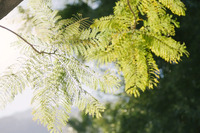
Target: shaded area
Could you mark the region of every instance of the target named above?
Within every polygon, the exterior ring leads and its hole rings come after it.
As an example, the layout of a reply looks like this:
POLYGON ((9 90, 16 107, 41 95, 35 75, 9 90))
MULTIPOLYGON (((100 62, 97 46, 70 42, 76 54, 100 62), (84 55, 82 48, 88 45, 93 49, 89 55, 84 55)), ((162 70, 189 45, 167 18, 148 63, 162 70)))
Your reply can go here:
POLYGON ((63 19, 64 18, 69 18, 78 13, 82 14, 84 18, 85 17, 90 17, 92 19, 96 18, 100 18, 102 16, 107 16, 111 14, 113 14, 113 7, 115 6, 115 2, 119 1, 117 0, 101 0, 99 5, 98 8, 94 9, 87 4, 83 2, 80 1, 79 3, 69 4, 67 4, 65 9, 59 12, 63 19))
POLYGON ((12 10, 21 2, 24 0, 0 0, 0 20, 4 17, 12 10))

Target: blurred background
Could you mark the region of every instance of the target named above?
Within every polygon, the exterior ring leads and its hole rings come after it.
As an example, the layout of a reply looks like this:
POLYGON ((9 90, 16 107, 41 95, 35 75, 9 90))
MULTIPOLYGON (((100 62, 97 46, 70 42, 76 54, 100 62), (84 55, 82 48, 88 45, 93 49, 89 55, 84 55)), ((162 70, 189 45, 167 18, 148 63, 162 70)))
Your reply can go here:
MULTIPOLYGON (((75 132, 82 133, 135 133, 200 133, 200 57, 200 0, 182 0, 187 7, 186 16, 182 17, 177 17, 180 24, 180 28, 176 30, 176 34, 175 39, 181 42, 185 42, 188 50, 190 54, 189 58, 183 57, 181 62, 177 65, 167 63, 160 58, 156 58, 156 60, 162 73, 159 86, 152 90, 148 90, 141 94, 140 98, 134 98, 133 96, 129 96, 124 93, 115 94, 115 100, 111 102, 107 102, 105 111, 102 118, 98 119, 92 117, 78 112, 76 108, 73 109, 72 114, 67 127, 64 131, 64 133, 71 133, 75 132)), ((80 0, 54 0, 54 8, 60 10, 59 14, 64 18, 68 18, 75 14, 79 13, 83 14, 83 17, 88 17, 92 20, 100 17, 109 15, 113 13, 113 8, 117 0, 98 0, 94 1, 86 0, 88 1, 80 0)), ((22 101, 26 101, 25 99, 31 99, 26 97, 31 97, 31 92, 27 92, 26 96, 19 96, 24 98, 21 102, 15 103, 15 107, 10 107, 6 112, 13 110, 21 105, 27 107, 20 111, 28 110, 27 111, 19 113, 14 112, 0 117, 0 133, 48 133, 47 129, 37 123, 32 121, 30 106, 28 104, 29 102, 22 104, 22 101)), ((20 8, 21 15, 24 17, 25 12, 20 8)), ((26 0, 21 7, 26 8, 26 0)))

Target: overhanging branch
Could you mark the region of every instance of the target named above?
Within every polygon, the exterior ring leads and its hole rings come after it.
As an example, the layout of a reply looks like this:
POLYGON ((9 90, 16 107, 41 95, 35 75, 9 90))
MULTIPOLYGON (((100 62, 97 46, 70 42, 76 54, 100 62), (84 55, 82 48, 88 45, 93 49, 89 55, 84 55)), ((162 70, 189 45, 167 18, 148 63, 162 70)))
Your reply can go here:
POLYGON ((21 36, 15 32, 9 29, 8 28, 1 25, 0 24, 0 28, 1 28, 5 29, 19 37, 21 39, 29 45, 36 53, 41 54, 55 54, 57 50, 56 50, 53 52, 52 52, 38 51, 34 46, 34 45, 30 43, 25 39, 21 36))
POLYGON ((136 15, 131 6, 129 0, 127 0, 127 5, 128 3, 129 8, 132 13, 134 17, 134 22, 133 29, 136 29, 136 15))

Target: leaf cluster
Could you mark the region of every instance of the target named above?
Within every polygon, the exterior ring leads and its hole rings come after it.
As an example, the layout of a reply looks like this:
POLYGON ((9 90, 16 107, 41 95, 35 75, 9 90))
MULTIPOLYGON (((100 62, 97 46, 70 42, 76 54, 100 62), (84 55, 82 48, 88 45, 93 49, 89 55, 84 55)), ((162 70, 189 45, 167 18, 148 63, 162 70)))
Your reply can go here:
POLYGON ((51 1, 35 0, 30 0, 30 12, 31 16, 30 22, 32 26, 32 30, 29 34, 25 34, 22 36, 32 43, 28 46, 23 40, 19 40, 15 45, 19 47, 25 56, 21 58, 18 64, 10 68, 8 72, 1 76, 0 89, 1 93, 0 98, 1 102, 0 106, 4 107, 7 103, 12 101, 16 95, 26 88, 29 87, 34 91, 32 101, 33 112, 34 120, 38 120, 47 127, 53 133, 62 132, 62 129, 67 123, 72 106, 76 106, 87 114, 89 114, 98 118, 101 117, 101 112, 103 112, 105 108, 103 104, 98 101, 92 93, 88 91, 88 89, 99 90, 103 92, 114 92, 119 86, 117 77, 109 73, 101 74, 94 71, 80 61, 76 59, 76 55, 81 54, 81 55, 86 54, 88 47, 88 41, 90 40, 79 39, 81 35, 81 31, 87 27, 88 25, 87 19, 83 18, 79 14, 69 19, 61 19, 57 11, 51 10, 51 1), (41 51, 43 52, 36 52, 41 51))
POLYGON ((107 16, 95 20, 95 22, 91 25, 91 29, 89 31, 85 31, 84 34, 91 33, 86 36, 90 36, 98 44, 90 48, 90 53, 85 57, 89 60, 97 60, 101 64, 112 62, 115 62, 117 65, 120 72, 122 70, 126 86, 125 85, 125 91, 129 94, 134 94, 136 97, 140 95, 140 90, 144 91, 148 88, 151 89, 158 84, 158 80, 160 76, 158 67, 153 57, 156 56, 160 57, 166 61, 172 63, 178 63, 181 59, 184 54, 188 56, 188 52, 186 51, 186 47, 184 43, 182 44, 173 39, 173 37, 175 34, 175 27, 180 26, 172 14, 172 13, 176 15, 185 15, 185 8, 183 3, 179 0, 174 0, 169 2, 168 0, 136 0, 132 1, 126 0, 121 0, 116 3, 114 10, 114 15, 107 16))

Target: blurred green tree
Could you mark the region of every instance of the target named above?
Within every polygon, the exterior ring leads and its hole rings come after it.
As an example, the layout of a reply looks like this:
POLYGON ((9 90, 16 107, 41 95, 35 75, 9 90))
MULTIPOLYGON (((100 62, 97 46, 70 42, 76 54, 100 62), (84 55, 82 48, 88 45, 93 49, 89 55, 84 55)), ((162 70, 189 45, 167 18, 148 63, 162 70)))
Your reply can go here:
POLYGON ((67 4, 65 9, 64 9, 60 11, 59 12, 60 15, 64 18, 69 18, 73 16, 73 15, 78 13, 83 14, 83 17, 89 17, 90 19, 99 18, 103 16, 107 16, 113 14, 113 7, 115 6, 115 2, 119 1, 117 0, 99 0, 98 2, 98 6, 94 9, 86 3, 82 1, 78 2, 75 2, 71 4, 67 4))
POLYGON ((74 127, 79 133, 83 132, 75 125, 82 125, 80 124, 85 123, 89 124, 85 128, 85 132, 93 130, 93 131, 97 131, 107 133, 111 132, 116 133, 199 133, 200 129, 200 96, 199 98, 200 90, 200 71, 199 73, 200 63, 199 59, 200 57, 199 53, 200 45, 200 25, 195 22, 200 22, 200 2, 195 0, 189 1, 185 0, 184 2, 187 8, 187 17, 179 18, 181 23, 181 28, 177 30, 175 38, 180 41, 185 41, 189 52, 191 53, 190 58, 184 58, 182 62, 178 65, 170 65, 162 61, 158 58, 156 59, 162 71, 161 75, 162 74, 159 86, 153 90, 149 90, 142 94, 139 98, 135 98, 131 96, 127 96, 123 94, 119 96, 119 100, 116 104, 114 103, 108 103, 106 107, 108 109, 103 113, 103 117, 100 119, 95 119, 88 116, 82 116, 82 122, 72 119, 69 121, 70 125, 74 127))

